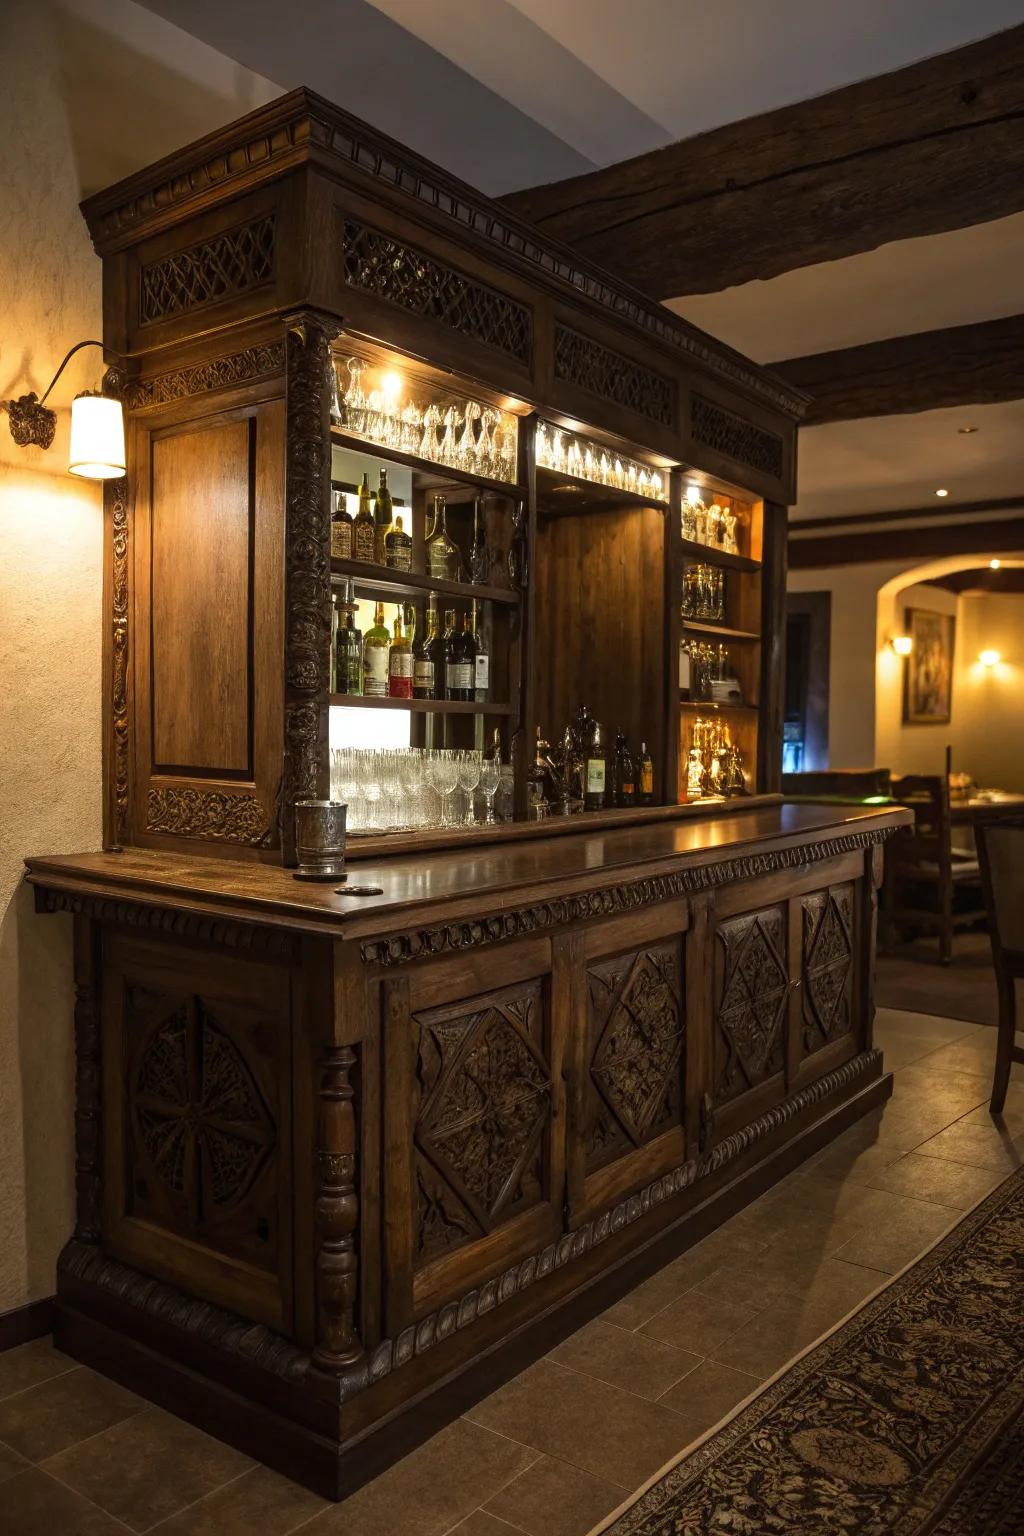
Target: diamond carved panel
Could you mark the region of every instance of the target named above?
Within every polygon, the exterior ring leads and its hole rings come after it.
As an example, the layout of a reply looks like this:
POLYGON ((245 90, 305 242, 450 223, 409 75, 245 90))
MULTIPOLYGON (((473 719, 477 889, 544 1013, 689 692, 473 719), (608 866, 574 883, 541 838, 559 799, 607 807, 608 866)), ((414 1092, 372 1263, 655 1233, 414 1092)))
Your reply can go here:
POLYGON ((590 1104, 587 1143, 588 1166, 593 1168, 648 1142, 671 1127, 681 1124, 684 1093, 682 1064, 685 1034, 679 944, 673 942, 616 956, 588 968, 590 1063, 590 1104))
POLYGON ((544 1049, 544 1014, 541 982, 537 980, 412 1016, 416 1031, 419 1101, 413 1126, 418 1195, 417 1262, 422 1263, 480 1237, 544 1198, 545 1137, 550 1123, 552 1083, 544 1049))
POLYGON ((716 1011, 716 1050, 715 1103, 725 1103, 783 1071, 785 1056, 784 1029, 790 987, 786 959, 786 931, 785 908, 775 907, 721 922, 716 933, 720 951, 721 982, 716 1011))
POLYGON ((803 1048, 810 1053, 851 1032, 854 1021, 853 995, 854 961, 854 885, 846 884, 804 897, 802 908, 803 1048))

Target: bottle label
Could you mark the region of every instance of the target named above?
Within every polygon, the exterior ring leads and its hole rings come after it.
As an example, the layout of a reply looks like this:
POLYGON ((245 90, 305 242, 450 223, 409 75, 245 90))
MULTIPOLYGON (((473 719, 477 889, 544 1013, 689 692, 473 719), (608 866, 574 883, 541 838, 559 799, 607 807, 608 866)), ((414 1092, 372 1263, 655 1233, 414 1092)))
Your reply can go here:
POLYGON ((449 692, 471 691, 474 686, 474 675, 472 662, 467 661, 446 663, 446 687, 449 692))
POLYGON ((489 656, 485 654, 475 657, 475 686, 477 693, 486 692, 489 685, 489 656))
POLYGON ((645 795, 649 795, 653 794, 653 764, 646 763, 641 766, 640 783, 641 793, 645 795))
POLYGON ((433 660, 417 658, 414 664, 414 685, 416 692, 428 697, 432 695, 435 683, 435 673, 433 660))
POLYGON ((389 568, 407 571, 411 570, 411 543, 405 542, 392 541, 390 545, 386 545, 386 563, 389 568))
POLYGON ((588 758, 586 772, 586 794, 591 795, 599 795, 605 793, 606 765, 604 759, 588 758))
POLYGON ((386 526, 376 525, 374 530, 373 547, 373 559, 375 563, 382 565, 386 564, 386 537, 390 529, 386 526))
POLYGON ((333 558, 344 559, 352 559, 352 536, 353 526, 352 522, 346 519, 339 519, 331 522, 331 554, 333 558))
POLYGON ((374 529, 372 524, 362 523, 357 522, 354 526, 353 545, 353 556, 356 560, 373 563, 374 558, 374 529))
POLYGON ((414 664, 411 652, 405 649, 397 650, 393 648, 390 655, 389 669, 391 678, 412 679, 414 675, 414 664))
POLYGON ((367 646, 364 651, 364 695, 370 697, 386 697, 388 692, 389 662, 389 648, 382 646, 367 646))

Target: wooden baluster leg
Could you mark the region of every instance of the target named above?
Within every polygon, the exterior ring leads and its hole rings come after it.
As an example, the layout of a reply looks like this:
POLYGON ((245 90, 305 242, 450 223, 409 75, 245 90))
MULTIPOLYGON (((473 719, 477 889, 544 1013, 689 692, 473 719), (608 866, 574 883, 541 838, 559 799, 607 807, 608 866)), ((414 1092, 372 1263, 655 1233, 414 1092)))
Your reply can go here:
POLYGON ((997 1050, 990 1110, 993 1115, 1001 1114, 1004 1107, 1013 1056, 1016 1026, 1016 1003, 1015 980, 1006 970, 999 968, 997 972, 997 981, 999 1008, 997 1050))
POLYGON ((328 1048, 322 1057, 319 1088, 318 1157, 319 1188, 316 1209, 318 1244, 316 1272, 317 1310, 317 1343, 312 1357, 317 1368, 336 1375, 362 1357, 363 1349, 354 1325, 358 1266, 354 1236, 359 1218, 355 1171, 356 1124, 353 1108, 354 1091, 350 1078, 357 1057, 349 1045, 328 1048))

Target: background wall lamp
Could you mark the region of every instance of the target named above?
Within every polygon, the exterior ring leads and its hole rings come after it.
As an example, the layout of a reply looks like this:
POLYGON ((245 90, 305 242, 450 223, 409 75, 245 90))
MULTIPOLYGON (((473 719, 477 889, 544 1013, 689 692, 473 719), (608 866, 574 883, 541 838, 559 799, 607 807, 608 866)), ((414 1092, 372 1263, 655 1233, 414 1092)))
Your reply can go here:
MULTIPOLYGON (((84 391, 75 396, 71 409, 69 472, 83 477, 97 479, 115 478, 125 474, 125 446, 123 409, 117 393, 121 378, 117 370, 107 369, 100 391, 84 391)), ((12 439, 20 446, 37 446, 47 450, 53 443, 57 415, 45 402, 71 357, 84 347, 104 345, 99 341, 87 340, 74 345, 66 355, 41 399, 33 392, 0 403, 0 409, 7 410, 12 439)))
POLYGON ((902 657, 906 657, 911 654, 913 647, 913 641, 911 636, 907 635, 898 635, 891 638, 889 643, 895 654, 902 657))
POLYGON ((999 663, 1001 659, 1000 651, 993 649, 985 649, 980 652, 978 659, 982 666, 990 669, 996 667, 999 663))

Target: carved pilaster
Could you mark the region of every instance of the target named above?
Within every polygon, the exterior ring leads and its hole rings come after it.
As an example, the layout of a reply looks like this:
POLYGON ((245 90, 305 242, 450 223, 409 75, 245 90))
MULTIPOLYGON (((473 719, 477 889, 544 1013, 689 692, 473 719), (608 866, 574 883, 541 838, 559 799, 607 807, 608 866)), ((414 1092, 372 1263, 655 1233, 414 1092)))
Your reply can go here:
POLYGON ((350 1046, 328 1047, 321 1061, 319 1092, 318 1138, 318 1186, 316 1220, 318 1246, 316 1262, 317 1338, 312 1360, 319 1369, 338 1375, 362 1356, 363 1349, 355 1328, 355 1307, 358 1263, 355 1250, 355 1235, 358 1219, 358 1202, 356 1190, 356 1130, 351 1072, 357 1058, 350 1046))
POLYGON ((74 919, 74 969, 76 998, 74 1016, 76 1060, 75 1103, 76 1239, 83 1244, 98 1245, 101 1233, 102 1170, 101 1063, 98 969, 93 922, 83 916, 74 919))
POLYGON ((129 661, 129 522, 128 513, 129 493, 127 477, 106 482, 105 495, 111 529, 110 610, 110 734, 108 746, 108 776, 110 799, 108 809, 107 843, 115 848, 126 841, 130 787, 129 748, 130 725, 128 691, 129 661))
POLYGON ((883 844, 876 844, 865 850, 865 877, 862 883, 862 908, 863 938, 861 943, 862 969, 860 980, 861 1007, 864 1021, 863 1050, 872 1049, 875 1012, 875 997, 874 986, 877 952, 879 906, 879 894, 883 885, 885 864, 885 849, 883 844))
POLYGON ((329 387, 330 340, 337 331, 337 323, 315 312, 304 311, 288 317, 286 343, 287 446, 286 459, 285 556, 285 682, 284 758, 280 811, 283 860, 294 864, 294 802, 300 798, 325 798, 329 788, 328 729, 331 622, 330 573, 330 490, 329 387))

